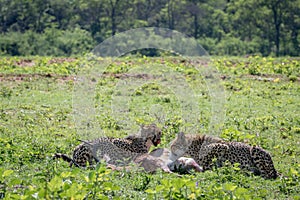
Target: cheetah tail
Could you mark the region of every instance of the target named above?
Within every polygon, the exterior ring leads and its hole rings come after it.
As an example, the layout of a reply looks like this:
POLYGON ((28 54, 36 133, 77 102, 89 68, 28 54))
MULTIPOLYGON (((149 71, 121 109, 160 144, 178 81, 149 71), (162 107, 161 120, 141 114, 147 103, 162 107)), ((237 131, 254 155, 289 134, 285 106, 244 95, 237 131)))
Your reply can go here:
POLYGON ((74 160, 70 158, 70 157, 65 154, 55 153, 55 156, 54 154, 53 159, 59 159, 60 158, 64 160, 65 161, 70 163, 70 167, 72 167, 73 163, 76 167, 81 167, 75 162, 74 161, 74 160))
POLYGON ((54 154, 53 159, 59 159, 60 158, 67 162, 72 162, 73 161, 70 157, 65 154, 55 153, 55 156, 54 154))

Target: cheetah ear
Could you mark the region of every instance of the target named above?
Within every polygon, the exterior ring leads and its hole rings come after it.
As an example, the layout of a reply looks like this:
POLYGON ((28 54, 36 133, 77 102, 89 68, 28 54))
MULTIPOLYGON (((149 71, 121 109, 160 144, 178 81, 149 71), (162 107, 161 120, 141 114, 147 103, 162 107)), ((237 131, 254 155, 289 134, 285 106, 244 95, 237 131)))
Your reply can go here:
POLYGON ((147 130, 150 128, 145 125, 143 123, 141 126, 140 124, 139 136, 142 137, 147 137, 147 130))
POLYGON ((178 138, 184 140, 185 140, 185 136, 183 132, 179 132, 177 135, 178 138))
POLYGON ((185 136, 184 132, 179 132, 177 135, 178 140, 182 142, 182 143, 186 143, 189 147, 191 145, 191 141, 187 140, 185 136))
POLYGON ((146 126, 143 124, 142 124, 140 125, 140 129, 142 129, 146 126))
POLYGON ((154 123, 150 123, 152 124, 144 125, 146 124, 141 124, 140 127, 140 129, 149 129, 151 127, 156 127, 158 126, 154 123))

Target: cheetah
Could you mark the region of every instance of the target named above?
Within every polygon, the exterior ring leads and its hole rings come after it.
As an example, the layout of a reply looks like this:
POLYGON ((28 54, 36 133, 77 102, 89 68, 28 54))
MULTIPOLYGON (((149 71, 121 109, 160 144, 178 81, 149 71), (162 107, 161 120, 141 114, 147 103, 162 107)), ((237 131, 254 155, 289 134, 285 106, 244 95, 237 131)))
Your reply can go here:
POLYGON ((149 150, 152 145, 156 146, 160 143, 162 134, 161 129, 154 124, 148 125, 142 125, 138 134, 136 135, 130 135, 124 138, 115 138, 103 137, 90 141, 84 141, 80 140, 82 143, 76 147, 73 153, 73 159, 64 154, 55 153, 54 158, 61 158, 66 161, 70 163, 70 166, 74 165, 78 167, 86 167, 87 163, 92 166, 95 162, 98 163, 102 159, 106 160, 108 164, 121 165, 129 164, 128 163, 139 155, 144 153, 148 153, 149 150), (109 158, 108 160, 104 158, 109 158))
POLYGON ((216 159, 216 163, 217 167, 221 167, 225 161, 229 161, 230 164, 239 163, 239 168, 251 171, 256 175, 259 175, 267 179, 276 179, 278 176, 278 174, 274 167, 272 159, 269 153, 260 147, 256 146, 251 146, 247 144, 240 142, 227 142, 219 138, 207 135, 203 135, 191 134, 184 135, 181 131, 177 136, 171 143, 170 150, 171 148, 171 159, 173 160, 184 155, 192 157, 203 169, 203 171, 212 169, 214 157, 216 159))

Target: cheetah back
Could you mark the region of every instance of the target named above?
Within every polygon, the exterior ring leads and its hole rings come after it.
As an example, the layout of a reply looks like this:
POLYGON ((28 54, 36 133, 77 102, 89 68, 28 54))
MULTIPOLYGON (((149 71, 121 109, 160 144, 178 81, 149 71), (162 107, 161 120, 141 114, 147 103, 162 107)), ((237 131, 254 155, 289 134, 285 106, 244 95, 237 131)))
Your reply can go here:
POLYGON ((93 163, 93 161, 99 162, 99 159, 103 159, 103 156, 106 156, 110 162, 114 162, 118 159, 124 158, 129 159, 135 157, 137 153, 147 153, 152 145, 156 146, 160 143, 161 137, 161 129, 154 124, 148 125, 142 125, 138 134, 136 135, 130 135, 125 138, 100 138, 90 141, 82 141, 84 142, 75 148, 73 155, 73 162, 77 163, 80 166, 86 166, 87 162, 91 164, 93 163))
POLYGON ((263 149, 259 147, 253 147, 247 144, 239 142, 224 142, 222 139, 204 135, 203 136, 197 135, 188 135, 184 136, 181 134, 172 142, 171 147, 171 152, 180 152, 192 157, 204 170, 211 169, 212 165, 212 161, 215 157, 217 160, 217 166, 222 166, 225 161, 229 161, 231 164, 238 163, 240 164, 240 168, 252 171, 255 174, 260 175, 265 178, 276 178, 277 174, 272 160, 270 154, 263 149))

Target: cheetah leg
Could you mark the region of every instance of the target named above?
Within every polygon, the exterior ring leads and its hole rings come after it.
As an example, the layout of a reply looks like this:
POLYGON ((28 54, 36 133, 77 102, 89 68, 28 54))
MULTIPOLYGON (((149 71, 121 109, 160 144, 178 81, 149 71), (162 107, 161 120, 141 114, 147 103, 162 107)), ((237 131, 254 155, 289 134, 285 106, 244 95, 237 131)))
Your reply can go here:
MULTIPOLYGON (((83 140, 79 139, 77 140, 80 141, 84 143, 85 144, 91 148, 89 149, 96 149, 94 148, 93 148, 93 144, 92 144, 88 141, 83 140)), ((92 154, 92 156, 96 163, 100 162, 101 161, 97 158, 96 153, 96 151, 93 151, 92 154)))
POLYGON ((82 167, 86 167, 87 163, 91 164, 89 165, 93 164, 93 160, 94 160, 93 154, 91 150, 90 146, 85 145, 81 145, 76 148, 73 154, 73 163, 78 165, 82 167))
POLYGON ((265 178, 269 179, 273 178, 273 179, 277 178, 278 174, 275 168, 271 157, 270 154, 263 149, 259 147, 253 146, 250 151, 252 159, 254 164, 259 171, 260 175, 265 178))
POLYGON ((213 159, 216 158, 217 160, 217 165, 218 167, 222 166, 222 161, 225 161, 224 157, 228 151, 228 147, 226 144, 215 143, 207 145, 201 147, 199 154, 199 158, 195 160, 197 161, 199 165, 203 167, 203 171, 207 170, 211 170, 213 165, 213 159))

